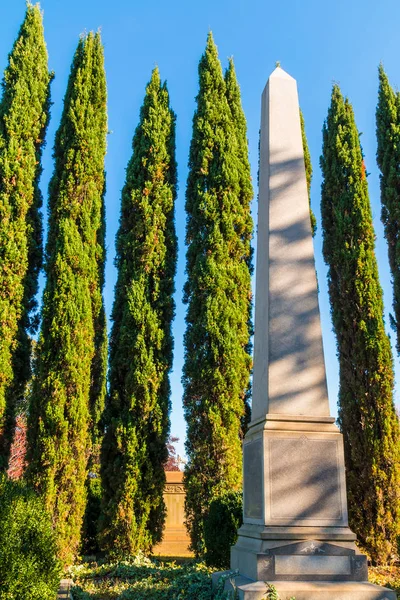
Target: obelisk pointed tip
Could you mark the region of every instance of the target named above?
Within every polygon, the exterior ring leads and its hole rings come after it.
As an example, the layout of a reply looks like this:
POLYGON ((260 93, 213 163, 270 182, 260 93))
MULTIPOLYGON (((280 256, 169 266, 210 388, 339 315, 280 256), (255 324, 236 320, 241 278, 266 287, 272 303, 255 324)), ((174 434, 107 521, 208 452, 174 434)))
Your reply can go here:
POLYGON ((294 78, 290 76, 287 72, 282 69, 278 63, 276 67, 274 70, 271 74, 269 78, 269 79, 273 79, 278 78, 283 79, 294 80, 294 78))

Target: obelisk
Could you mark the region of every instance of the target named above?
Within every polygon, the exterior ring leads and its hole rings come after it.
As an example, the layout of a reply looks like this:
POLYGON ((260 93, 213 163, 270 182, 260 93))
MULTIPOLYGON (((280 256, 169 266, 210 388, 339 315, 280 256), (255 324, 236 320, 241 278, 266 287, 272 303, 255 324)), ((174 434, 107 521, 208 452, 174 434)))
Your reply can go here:
POLYGON ((239 598, 254 600, 265 597, 266 581, 274 584, 283 600, 295 596, 297 600, 357 598, 395 600, 394 592, 368 583, 367 559, 355 547, 356 537, 348 526, 343 440, 329 410, 305 169, 296 81, 278 66, 271 75, 262 96, 259 181, 258 230, 252 419, 243 446, 244 495, 244 522, 231 555, 231 568, 240 572, 239 598))

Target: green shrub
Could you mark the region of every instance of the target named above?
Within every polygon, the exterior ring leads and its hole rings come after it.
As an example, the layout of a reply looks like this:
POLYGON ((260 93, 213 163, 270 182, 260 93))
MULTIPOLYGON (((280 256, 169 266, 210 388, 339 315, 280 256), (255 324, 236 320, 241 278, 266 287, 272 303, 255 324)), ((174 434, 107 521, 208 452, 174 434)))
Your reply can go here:
POLYGON ((216 499, 211 502, 209 511, 204 523, 204 534, 206 551, 205 556, 205 560, 207 565, 223 569, 229 569, 230 565, 230 547, 235 544, 237 539, 237 531, 242 523, 242 492, 229 492, 220 498, 216 499))
POLYGON ((82 540, 81 551, 83 555, 99 554, 100 550, 97 538, 98 530, 98 522, 101 511, 101 496, 102 492, 101 483, 101 479, 97 473, 90 473, 86 482, 87 494, 87 499, 82 529, 82 540))
POLYGON ((0 600, 54 600, 59 586, 61 571, 60 565, 56 556, 56 543, 49 516, 45 510, 42 501, 23 483, 9 480, 4 476, 0 476, 0 600))

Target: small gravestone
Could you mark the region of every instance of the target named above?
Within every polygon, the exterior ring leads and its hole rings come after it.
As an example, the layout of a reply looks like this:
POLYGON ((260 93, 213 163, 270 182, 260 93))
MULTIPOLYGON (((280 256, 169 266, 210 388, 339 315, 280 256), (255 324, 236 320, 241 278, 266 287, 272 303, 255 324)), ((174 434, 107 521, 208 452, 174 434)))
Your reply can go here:
POLYGON ((396 600, 395 592, 368 583, 367 559, 355 546, 356 537, 348 525, 343 439, 329 412, 310 218, 296 81, 278 66, 270 77, 262 96, 259 185, 258 228, 252 421, 244 441, 244 522, 238 533, 238 540, 231 552, 231 569, 239 571, 237 590, 239 599, 254 600, 265 598, 267 580, 275 586, 282 600, 295 596, 296 600, 330 599, 335 600, 396 600))

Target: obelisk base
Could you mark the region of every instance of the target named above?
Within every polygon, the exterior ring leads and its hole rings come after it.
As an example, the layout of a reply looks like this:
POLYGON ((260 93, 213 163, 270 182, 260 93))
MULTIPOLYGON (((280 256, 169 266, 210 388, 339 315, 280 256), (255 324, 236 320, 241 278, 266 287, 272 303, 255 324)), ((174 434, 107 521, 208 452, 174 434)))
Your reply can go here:
POLYGON ((244 441, 244 522, 238 532, 238 540, 231 550, 231 572, 237 573, 236 583, 226 583, 233 588, 237 587, 238 598, 249 600, 265 598, 267 582, 275 586, 282 600, 310 600, 324 598, 331 600, 372 599, 395 600, 395 594, 383 588, 368 583, 367 559, 355 546, 356 536, 348 527, 343 444, 343 438, 331 417, 268 414, 265 418, 251 424, 244 441))
POLYGON ((353 542, 347 542, 327 543, 319 539, 299 541, 293 543, 281 542, 274 540, 262 540, 263 552, 257 552, 257 540, 253 538, 247 538, 241 535, 237 543, 231 550, 231 568, 254 581, 267 581, 271 583, 278 581, 292 581, 353 582, 364 582, 368 580, 368 570, 366 557, 358 551, 353 542))
MULTIPOLYGON (((396 600, 396 592, 367 582, 339 582, 301 581, 297 582, 279 581, 274 581, 273 584, 279 595, 280 600, 320 600, 396 600)), ((263 581, 254 581, 239 575, 232 574, 232 577, 226 577, 225 590, 231 593, 232 598, 240 600, 266 600, 267 584, 263 581)), ((221 576, 227 576, 229 572, 213 574, 213 586, 215 589, 221 576)))

